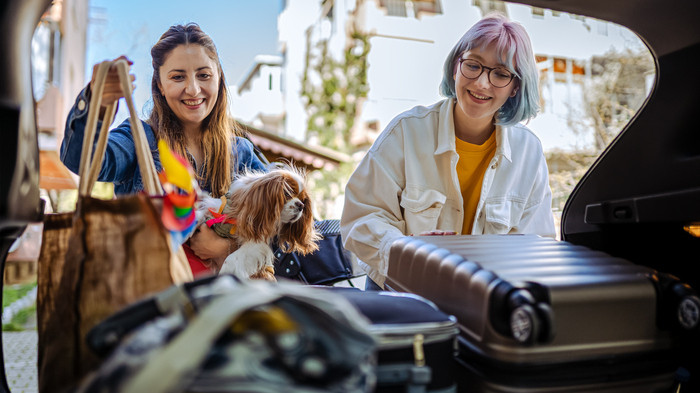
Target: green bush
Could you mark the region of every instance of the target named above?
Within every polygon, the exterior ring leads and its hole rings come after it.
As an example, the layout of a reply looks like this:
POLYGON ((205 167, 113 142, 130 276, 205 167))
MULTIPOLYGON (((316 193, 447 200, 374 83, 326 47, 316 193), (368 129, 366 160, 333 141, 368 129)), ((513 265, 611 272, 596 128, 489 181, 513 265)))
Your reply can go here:
POLYGON ((36 304, 19 311, 12 319, 9 323, 2 325, 2 331, 21 331, 25 330, 24 326, 26 325, 28 321, 31 316, 36 314, 36 304))
MULTIPOLYGON (((3 288, 3 309, 18 300, 24 297, 31 290, 37 286, 36 282, 32 282, 34 283, 11 285, 3 288)), ((32 303, 32 305, 19 311, 15 314, 10 322, 2 325, 2 331, 21 331, 26 329, 24 327, 31 316, 35 315, 36 311, 36 305, 32 303)))
POLYGON ((37 286, 37 282, 25 284, 20 284, 3 287, 2 304, 4 308, 25 296, 30 290, 37 286))

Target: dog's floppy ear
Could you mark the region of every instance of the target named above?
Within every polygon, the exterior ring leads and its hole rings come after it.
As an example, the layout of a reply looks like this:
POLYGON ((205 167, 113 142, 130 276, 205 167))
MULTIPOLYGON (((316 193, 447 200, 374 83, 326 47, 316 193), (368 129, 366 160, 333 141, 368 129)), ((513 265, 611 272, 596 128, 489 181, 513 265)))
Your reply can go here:
POLYGON ((312 202, 307 193, 303 193, 303 197, 301 201, 304 205, 302 212, 302 217, 298 220, 292 223, 284 224, 278 238, 278 243, 284 252, 296 252, 302 255, 308 254, 318 250, 318 242, 321 236, 315 231, 314 224, 312 202))
POLYGON ((278 232, 281 213, 285 202, 285 184, 284 179, 279 173, 271 172, 251 182, 247 186, 236 190, 231 197, 231 203, 235 205, 233 209, 236 213, 236 234, 243 239, 266 242, 278 232))

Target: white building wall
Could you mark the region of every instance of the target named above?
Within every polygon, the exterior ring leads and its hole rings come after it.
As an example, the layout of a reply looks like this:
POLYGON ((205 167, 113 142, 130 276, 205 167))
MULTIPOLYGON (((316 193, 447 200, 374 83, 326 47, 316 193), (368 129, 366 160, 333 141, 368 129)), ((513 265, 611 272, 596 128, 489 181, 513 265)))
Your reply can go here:
POLYGON ((375 1, 368 2, 366 29, 371 33, 368 78, 370 89, 362 115, 363 121, 376 121, 380 131, 398 114, 418 105, 430 105, 440 100, 439 85, 442 79, 442 70, 445 59, 452 46, 459 40, 466 30, 463 26, 469 26, 480 19, 479 11, 467 1, 443 1, 443 14, 432 16, 425 16, 420 19, 405 17, 389 16, 375 6, 375 1))
POLYGON ((329 47, 332 56, 336 59, 340 59, 344 58, 344 50, 347 42, 346 25, 348 21, 348 13, 352 11, 356 5, 354 0, 335 0, 334 3, 332 13, 332 22, 330 26, 330 38, 329 47))
POLYGON ((32 75, 35 99, 39 101, 37 112, 37 122, 40 129, 50 133, 48 140, 44 140, 43 135, 40 144, 42 149, 57 150, 63 136, 64 122, 76 96, 84 86, 84 70, 88 8, 88 0, 56 0, 42 18, 46 21, 52 21, 53 27, 43 23, 36 29, 32 44, 32 75), (49 45, 53 40, 55 50, 53 63, 49 64, 49 45), (53 79, 49 80, 49 67, 52 71, 53 79))
POLYGON ((238 120, 258 128, 266 128, 260 119, 266 117, 272 117, 281 116, 284 112, 284 99, 281 86, 281 77, 282 69, 280 65, 281 61, 278 57, 258 56, 251 67, 253 75, 247 74, 244 81, 246 86, 230 86, 229 91, 231 98, 230 106, 232 114, 238 120))
POLYGON ((304 106, 301 100, 302 81, 305 64, 306 48, 306 35, 307 29, 319 21, 321 1, 317 0, 289 0, 278 19, 279 40, 284 58, 282 80, 283 101, 285 112, 285 126, 283 134, 285 137, 299 141, 303 141, 306 134, 308 117, 304 106))
MULTIPOLYGON (((555 57, 581 61, 588 67, 592 56, 601 55, 612 48, 637 47, 642 43, 632 32, 621 26, 589 18, 582 19, 566 14, 555 15, 551 10, 545 10, 543 16, 534 16, 529 6, 510 4, 506 7, 510 18, 519 22, 525 27, 532 41, 535 54, 540 56, 555 57)), ((564 150, 579 148, 593 145, 593 133, 574 133, 567 122, 572 116, 572 111, 582 113, 583 85, 572 80, 572 75, 568 72, 566 82, 555 82, 554 72, 550 69, 542 81, 541 88, 544 104, 537 117, 526 124, 540 137, 545 150, 559 149, 564 150)))
MULTIPOLYGON (((61 91, 64 98, 63 103, 63 118, 64 120, 73 104, 73 98, 76 97, 85 84, 85 75, 86 39, 87 33, 89 0, 64 0, 63 5, 61 23, 61 30, 63 37, 60 73, 61 91)), ((63 129, 62 125, 58 127, 62 134, 63 129)))
MULTIPOLYGON (((361 21, 354 21, 371 35, 368 76, 370 90, 361 112, 360 122, 373 123, 381 130, 398 114, 417 105, 429 105, 441 99, 438 91, 445 58, 452 47, 470 26, 481 18, 481 10, 466 0, 442 0, 442 14, 420 16, 420 18, 388 16, 378 5, 377 1, 365 0, 361 21)), ((322 15, 321 0, 288 0, 278 20, 278 29, 284 60, 282 75, 282 92, 286 123, 284 134, 288 138, 304 141, 307 117, 301 96, 301 86, 307 50, 306 35, 308 30, 313 43, 330 36, 330 50, 335 59, 342 60, 346 42, 346 30, 359 0, 338 0, 334 1, 332 23, 322 15)), ((531 7, 509 3, 506 8, 510 18, 523 24, 530 35, 536 55, 570 59, 584 62, 594 55, 601 55, 611 48, 635 45, 636 38, 623 27, 589 19, 580 20, 566 14, 555 15, 550 11, 545 11, 543 16, 533 15, 531 7)), ((569 78, 567 82, 554 82, 553 76, 545 79, 542 91, 545 104, 539 116, 527 124, 541 138, 546 149, 580 147, 590 143, 585 134, 573 135, 566 123, 570 109, 580 107, 582 86, 569 78)))

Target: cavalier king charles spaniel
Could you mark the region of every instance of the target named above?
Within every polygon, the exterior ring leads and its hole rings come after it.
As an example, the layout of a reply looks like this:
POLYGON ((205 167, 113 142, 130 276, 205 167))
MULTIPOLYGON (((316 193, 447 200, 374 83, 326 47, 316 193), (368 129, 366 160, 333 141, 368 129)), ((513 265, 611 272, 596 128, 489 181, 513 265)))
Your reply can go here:
POLYGON ((231 238, 233 251, 225 259, 219 270, 219 274, 231 273, 242 278, 262 278, 274 281, 272 241, 276 240, 278 245, 283 252, 295 252, 304 255, 318 250, 319 235, 314 228, 311 201, 307 192, 304 171, 289 165, 279 165, 266 172, 247 172, 239 175, 232 184, 225 198, 218 199, 208 196, 203 197, 197 210, 204 213, 202 220, 220 236, 231 238))

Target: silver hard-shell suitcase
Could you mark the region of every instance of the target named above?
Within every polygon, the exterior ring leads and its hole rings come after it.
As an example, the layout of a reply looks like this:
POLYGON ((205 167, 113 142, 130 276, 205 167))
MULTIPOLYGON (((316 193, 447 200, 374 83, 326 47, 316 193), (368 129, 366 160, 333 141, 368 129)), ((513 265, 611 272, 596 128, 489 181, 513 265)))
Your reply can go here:
POLYGON ((461 387, 465 391, 511 392, 546 391, 604 391, 657 392, 671 386, 676 368, 676 354, 682 349, 678 338, 688 334, 697 334, 699 301, 694 291, 674 278, 605 253, 564 242, 532 235, 481 235, 477 236, 418 236, 399 239, 392 245, 386 287, 392 290, 416 293, 436 303, 443 311, 456 317, 460 328, 460 352, 458 360, 466 369, 461 387))

